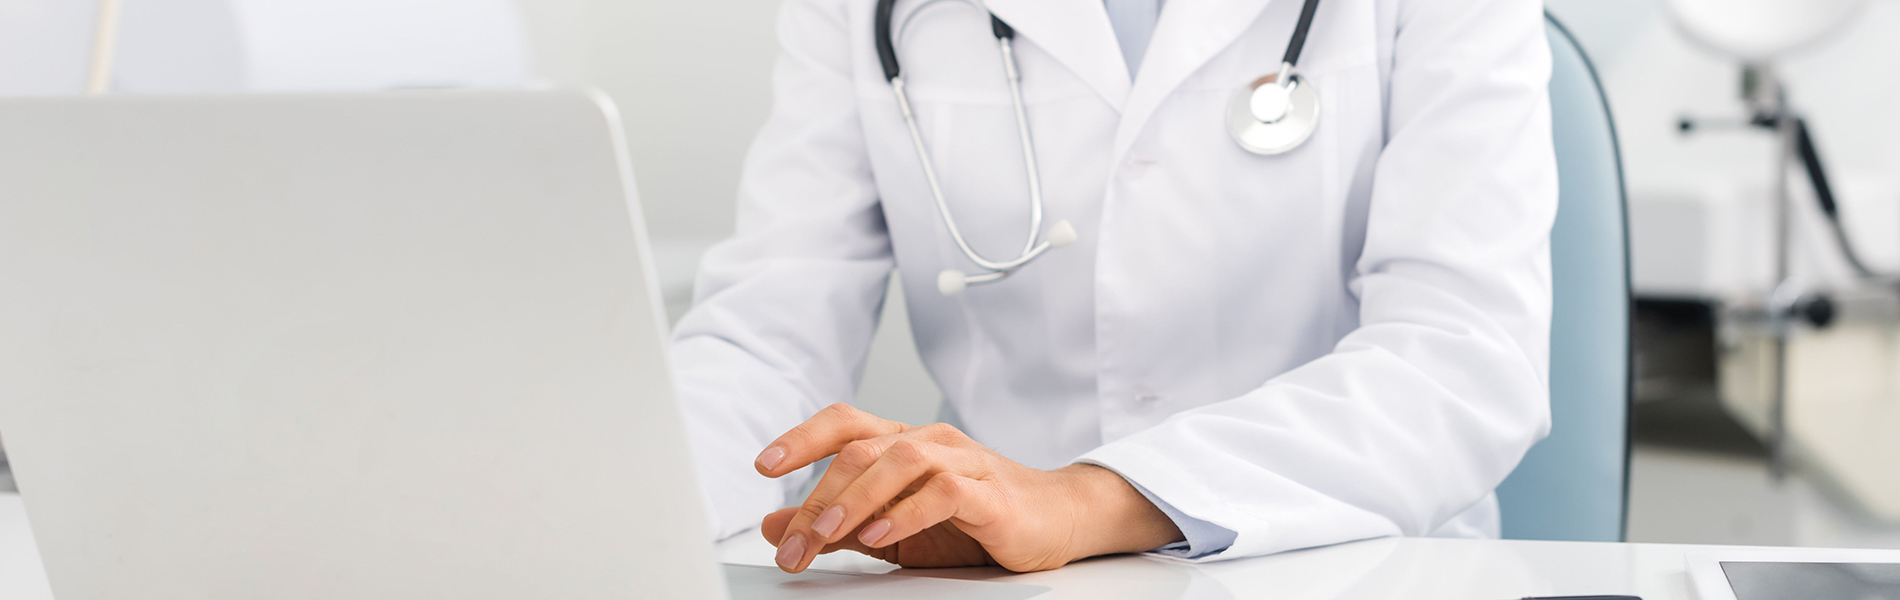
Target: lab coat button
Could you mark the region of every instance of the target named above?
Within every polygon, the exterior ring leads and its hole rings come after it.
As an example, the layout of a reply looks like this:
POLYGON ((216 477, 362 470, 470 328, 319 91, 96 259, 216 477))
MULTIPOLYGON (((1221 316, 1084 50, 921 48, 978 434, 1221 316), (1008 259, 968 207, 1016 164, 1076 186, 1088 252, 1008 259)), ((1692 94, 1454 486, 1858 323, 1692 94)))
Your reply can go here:
POLYGON ((1127 162, 1124 171, 1128 176, 1135 177, 1139 177, 1146 173, 1150 167, 1158 163, 1155 159, 1147 157, 1130 157, 1127 162))

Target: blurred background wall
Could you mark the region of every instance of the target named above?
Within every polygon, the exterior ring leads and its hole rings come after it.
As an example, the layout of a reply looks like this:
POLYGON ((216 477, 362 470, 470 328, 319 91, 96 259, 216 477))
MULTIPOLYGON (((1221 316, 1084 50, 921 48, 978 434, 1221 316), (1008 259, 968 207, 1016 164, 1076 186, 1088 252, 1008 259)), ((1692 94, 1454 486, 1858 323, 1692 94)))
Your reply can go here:
MULTIPOLYGON (((746 150, 770 109, 770 72, 775 56, 778 0, 726 0, 719 2, 675 2, 644 0, 521 0, 519 8, 536 54, 532 62, 541 81, 593 85, 613 96, 621 110, 663 281, 670 316, 677 319, 690 303, 692 274, 705 248, 731 232, 738 175, 746 150)), ((893 286, 857 402, 860 407, 890 418, 921 424, 935 421, 939 397, 936 387, 915 356, 899 289, 893 286)))

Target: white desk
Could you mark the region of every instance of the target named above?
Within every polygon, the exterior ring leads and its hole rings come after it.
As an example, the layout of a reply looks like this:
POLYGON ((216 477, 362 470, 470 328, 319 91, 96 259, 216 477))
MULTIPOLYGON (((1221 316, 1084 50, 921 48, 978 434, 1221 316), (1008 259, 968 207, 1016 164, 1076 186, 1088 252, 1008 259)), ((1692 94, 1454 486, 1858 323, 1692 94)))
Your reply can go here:
MULTIPOLYGON (((994 568, 918 570, 917 574, 1044 585, 1055 589, 1055 599, 1182 599, 1205 600, 1245 598, 1341 600, 1405 598, 1411 600, 1497 600, 1550 595, 1635 594, 1647 600, 1695 600, 1683 563, 1684 553, 1705 550, 1712 546, 1396 538, 1365 541, 1259 558, 1204 564, 1192 564, 1143 556, 1112 556, 1075 563, 1053 571, 1020 575, 994 568)), ((727 562, 770 565, 772 548, 752 533, 721 543, 721 559, 727 562)), ((823 556, 813 567, 844 571, 887 572, 892 566, 857 555, 823 556)))
MULTIPOLYGON (((1381 539, 1245 560, 1196 565, 1141 556, 1116 556, 1083 561, 1054 571, 1019 575, 996 569, 938 569, 901 572, 957 578, 999 580, 1053 587, 1056 599, 1221 599, 1271 597, 1278 599, 1344 600, 1406 598, 1413 600, 1501 600, 1536 595, 1633 594, 1648 600, 1696 600, 1682 562, 1685 553, 1721 548, 1714 546, 1423 539, 1381 539)), ((0 493, 0 597, 9 600, 50 600, 51 596, 18 495, 0 493)), ((722 561, 770 566, 774 549, 754 533, 746 533, 719 544, 722 561)), ((887 572, 895 567, 859 555, 840 553, 821 557, 814 567, 844 571, 887 572)))

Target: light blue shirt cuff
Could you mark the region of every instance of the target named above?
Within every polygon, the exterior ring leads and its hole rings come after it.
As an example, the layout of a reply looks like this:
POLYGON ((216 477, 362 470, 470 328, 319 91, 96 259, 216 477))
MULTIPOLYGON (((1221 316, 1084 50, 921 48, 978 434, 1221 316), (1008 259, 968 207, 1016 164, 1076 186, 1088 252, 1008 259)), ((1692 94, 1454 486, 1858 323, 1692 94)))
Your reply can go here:
POLYGON ((1186 541, 1169 544, 1152 551, 1163 555, 1186 559, 1196 559, 1221 552, 1232 546, 1237 537, 1237 532, 1206 521, 1188 516, 1150 492, 1138 483, 1129 480, 1130 485, 1171 519, 1184 535, 1186 541))

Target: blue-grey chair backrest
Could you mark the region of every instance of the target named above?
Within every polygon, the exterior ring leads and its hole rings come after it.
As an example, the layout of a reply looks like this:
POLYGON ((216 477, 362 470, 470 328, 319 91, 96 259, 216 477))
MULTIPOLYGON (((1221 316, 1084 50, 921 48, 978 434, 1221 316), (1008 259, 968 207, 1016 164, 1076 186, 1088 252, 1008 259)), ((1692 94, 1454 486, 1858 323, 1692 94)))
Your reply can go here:
POLYGON ((1554 140, 1559 173, 1560 203, 1550 241, 1554 290, 1550 362, 1551 435, 1535 446, 1497 490, 1501 506, 1505 538, 1586 541, 1623 541, 1628 483, 1628 414, 1631 370, 1629 264, 1624 190, 1616 138, 1608 107, 1595 71, 1573 37, 1548 15, 1546 20, 1553 61, 1550 89, 1554 140))

